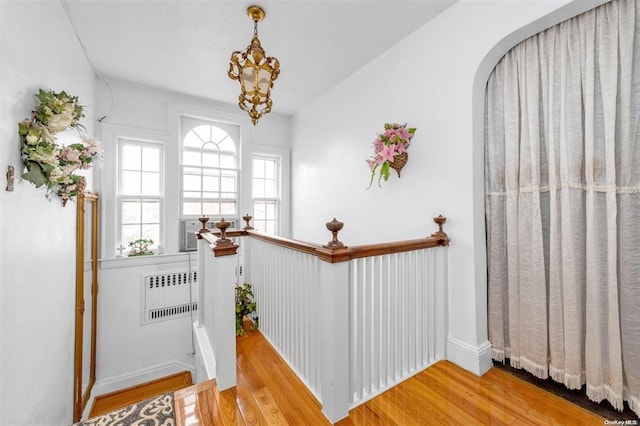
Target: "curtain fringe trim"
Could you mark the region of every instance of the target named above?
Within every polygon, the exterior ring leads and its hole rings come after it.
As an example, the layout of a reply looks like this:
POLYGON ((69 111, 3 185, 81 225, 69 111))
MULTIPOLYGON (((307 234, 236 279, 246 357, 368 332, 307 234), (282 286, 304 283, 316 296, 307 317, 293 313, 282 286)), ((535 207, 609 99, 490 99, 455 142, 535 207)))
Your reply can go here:
POLYGON ((513 357, 513 355, 510 359, 510 363, 512 367, 525 370, 537 377, 541 379, 546 379, 549 377, 548 373, 548 369, 546 365, 541 365, 534 362, 524 357, 513 357))
POLYGON ((571 389, 580 389, 586 382, 586 393, 588 398, 598 403, 605 399, 609 401, 613 407, 619 411, 624 410, 624 401, 627 401, 631 410, 640 416, 640 399, 633 397, 626 386, 621 396, 606 385, 598 386, 591 385, 584 380, 584 372, 579 375, 573 375, 550 365, 547 372, 547 368, 534 363, 523 357, 513 357, 508 349, 503 350, 492 348, 492 358, 499 362, 505 363, 508 358, 512 367, 525 370, 537 377, 543 379, 550 377, 555 381, 560 383, 571 389))
POLYGON ((634 412, 640 417, 640 399, 635 397, 631 395, 630 391, 625 387, 623 394, 624 399, 628 404, 630 409, 634 412))
POLYGON ((505 358, 506 360, 505 353, 503 350, 495 349, 497 348, 492 348, 492 358, 497 361, 502 363, 505 364, 505 358))
POLYGON ((586 388, 586 393, 589 398, 590 399, 598 403, 605 399, 607 399, 616 410, 621 411, 624 409, 624 402, 623 395, 614 391, 614 390, 609 387, 605 385, 597 386, 590 385, 587 381, 586 388))
POLYGON ((580 389, 585 382, 583 375, 573 375, 552 366, 549 366, 549 370, 550 376, 553 380, 562 384, 569 389, 580 389))

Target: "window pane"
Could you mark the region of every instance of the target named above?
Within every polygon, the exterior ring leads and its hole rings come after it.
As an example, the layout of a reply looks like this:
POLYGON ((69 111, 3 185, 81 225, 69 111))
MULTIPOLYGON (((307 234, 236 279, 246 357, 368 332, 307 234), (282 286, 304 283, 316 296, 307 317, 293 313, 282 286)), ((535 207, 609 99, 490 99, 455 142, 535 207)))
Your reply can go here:
POLYGON ((159 202, 153 201, 146 201, 148 202, 143 202, 142 207, 142 218, 141 222, 146 223, 160 223, 160 206, 159 202))
POLYGON ((140 229, 140 225, 122 225, 122 245, 128 248, 128 243, 137 239, 141 238, 140 229))
POLYGON ((122 155, 121 153, 122 161, 122 169, 139 170, 141 166, 141 147, 138 145, 134 145, 122 144, 122 155))
POLYGON ((264 232, 271 234, 276 234, 276 222, 272 221, 269 221, 265 223, 265 230, 264 232))
POLYGON ((188 201, 183 203, 183 214, 192 216, 193 215, 200 215, 201 213, 201 204, 198 200, 198 202, 192 202, 188 201))
POLYGON ((255 220, 264 220, 266 217, 265 207, 263 202, 254 202, 254 211, 253 216, 255 220))
POLYGON ((159 236, 159 224, 143 224, 142 229, 141 238, 150 239, 155 243, 151 246, 156 248, 160 239, 159 236))
POLYGON ((215 202, 205 202, 204 205, 204 214, 209 215, 219 215, 220 213, 220 207, 219 203, 215 202))
POLYGON ((217 153, 212 153, 204 152, 202 155, 202 165, 208 167, 219 167, 220 163, 219 154, 217 153))
POLYGON ((236 214, 236 204, 234 203, 221 203, 220 207, 221 213, 221 214, 226 215, 232 214, 232 215, 236 214))
POLYGON ((212 200, 218 201, 220 197, 220 193, 216 191, 217 192, 203 192, 202 194, 202 198, 209 201, 214 201, 212 200))
POLYGON ((201 169, 204 176, 208 176, 219 177, 220 175, 220 170, 216 168, 203 168, 205 169, 201 169))
POLYGON ((264 160, 260 159, 253 159, 253 174, 254 178, 264 178, 264 160))
POLYGON ((219 154, 219 149, 218 145, 214 142, 208 141, 203 144, 201 148, 202 151, 219 154))
POLYGON ((183 198, 186 200, 191 199, 191 201, 198 200, 202 197, 202 193, 199 191, 184 191, 183 194, 183 198))
POLYGON ((270 203, 266 204, 266 215, 267 219, 275 219, 276 217, 276 208, 275 203, 270 203))
POLYGON ((228 136, 227 132, 220 128, 216 126, 211 125, 210 127, 211 135, 211 140, 216 142, 217 143, 221 143, 219 142, 225 140, 229 139, 228 136))
POLYGON ((140 172, 128 171, 122 171, 122 191, 124 195, 141 195, 141 189, 140 182, 141 176, 140 172))
POLYGON ((136 201, 124 201, 122 204, 122 223, 127 224, 140 223, 141 221, 140 211, 141 211, 140 207, 140 202, 136 201))
POLYGON ((225 192, 234 192, 236 191, 235 186, 235 181, 236 181, 234 177, 222 177, 221 180, 221 190, 225 192))
POLYGON ((200 176, 188 175, 184 175, 183 178, 183 190, 188 191, 200 191, 201 187, 200 188, 201 180, 200 176))
POLYGON ((264 180, 262 179, 255 179, 254 178, 252 188, 253 186, 253 197, 257 198, 261 198, 265 197, 265 189, 264 180))
POLYGON ((216 176, 204 176, 203 179, 203 190, 208 191, 215 191, 217 192, 219 188, 219 178, 216 176))
POLYGON ((151 171, 160 172, 160 149, 152 147, 142 147, 142 170, 147 171, 151 171))
POLYGON ((236 153, 236 149, 235 145, 233 141, 230 137, 227 137, 227 138, 223 140, 219 143, 219 147, 221 151, 236 153))
POLYGON ((160 195, 160 189, 159 174, 154 172, 142 172, 142 184, 141 193, 145 195, 160 195))
POLYGON ((235 158, 234 156, 226 155, 220 155, 220 167, 225 168, 235 168, 235 158))
POLYGON ((203 143, 193 131, 189 131, 185 137, 183 141, 183 143, 184 147, 189 148, 194 148, 199 150, 201 148, 202 144, 203 143))
POLYGON ((277 197, 276 184, 276 182, 272 180, 266 180, 268 181, 264 181, 264 197, 274 198, 277 197))
POLYGON ((200 152, 187 151, 183 151, 183 164, 187 165, 191 165, 198 166, 201 164, 201 156, 200 152))
POLYGON ((195 127, 192 131, 197 135, 200 140, 204 143, 212 140, 211 137, 211 126, 207 125, 202 125, 195 127))
POLYGON ((275 174, 276 168, 276 161, 274 160, 265 160, 265 170, 264 174, 265 178, 271 179, 275 179, 276 177, 276 172, 275 174))

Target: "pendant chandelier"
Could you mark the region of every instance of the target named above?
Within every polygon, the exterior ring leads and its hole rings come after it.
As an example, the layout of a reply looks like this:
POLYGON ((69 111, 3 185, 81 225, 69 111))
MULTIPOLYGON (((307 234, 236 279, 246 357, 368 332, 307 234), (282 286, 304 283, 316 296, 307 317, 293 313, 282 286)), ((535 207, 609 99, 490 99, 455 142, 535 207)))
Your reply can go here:
POLYGON ((271 111, 272 101, 270 97, 273 84, 280 72, 280 65, 278 59, 266 55, 258 36, 257 23, 265 17, 265 11, 258 6, 250 6, 247 10, 247 14, 254 22, 254 35, 249 46, 243 51, 234 51, 231 55, 228 74, 231 79, 239 80, 241 91, 239 98, 239 107, 248 113, 254 125, 264 115, 271 111))

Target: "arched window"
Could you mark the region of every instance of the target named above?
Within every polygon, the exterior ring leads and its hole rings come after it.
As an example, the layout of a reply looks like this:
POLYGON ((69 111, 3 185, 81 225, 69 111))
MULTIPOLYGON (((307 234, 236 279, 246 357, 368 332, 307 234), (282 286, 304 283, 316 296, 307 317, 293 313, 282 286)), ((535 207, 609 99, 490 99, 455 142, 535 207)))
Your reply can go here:
POLYGON ((239 130, 237 126, 220 123, 215 123, 189 117, 182 117, 182 156, 181 160, 182 184, 181 217, 186 218, 192 218, 207 214, 211 219, 222 217, 228 218, 237 216, 238 206, 238 177, 239 173, 237 141, 239 137, 239 130))

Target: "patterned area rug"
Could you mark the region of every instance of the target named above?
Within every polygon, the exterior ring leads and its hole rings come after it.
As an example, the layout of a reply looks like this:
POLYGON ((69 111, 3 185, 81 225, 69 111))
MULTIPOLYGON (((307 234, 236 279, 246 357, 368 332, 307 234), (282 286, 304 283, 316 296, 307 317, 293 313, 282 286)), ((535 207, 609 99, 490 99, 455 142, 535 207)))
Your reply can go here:
POLYGON ((88 419, 75 425, 79 426, 175 426, 175 421, 173 392, 154 397, 106 414, 88 419))

